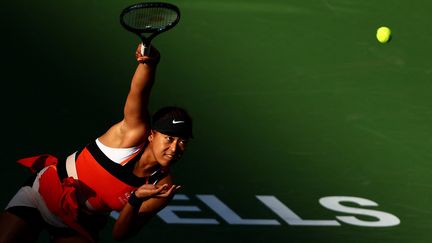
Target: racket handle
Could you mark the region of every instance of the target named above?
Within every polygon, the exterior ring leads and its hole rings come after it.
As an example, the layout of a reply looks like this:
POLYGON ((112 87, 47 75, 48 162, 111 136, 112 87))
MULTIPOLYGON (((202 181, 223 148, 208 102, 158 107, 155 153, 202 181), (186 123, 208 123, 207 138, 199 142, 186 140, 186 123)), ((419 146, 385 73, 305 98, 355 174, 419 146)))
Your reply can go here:
POLYGON ((150 44, 147 45, 147 46, 143 43, 142 42, 141 48, 141 52, 142 56, 149 56, 150 52, 150 44))

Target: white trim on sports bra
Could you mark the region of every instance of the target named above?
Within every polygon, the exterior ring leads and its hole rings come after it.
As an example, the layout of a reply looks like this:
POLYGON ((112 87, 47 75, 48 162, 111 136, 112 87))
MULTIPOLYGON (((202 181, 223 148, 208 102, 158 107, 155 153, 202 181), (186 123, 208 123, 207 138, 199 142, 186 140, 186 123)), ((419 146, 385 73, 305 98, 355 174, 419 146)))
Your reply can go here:
POLYGON ((128 159, 142 149, 143 145, 127 148, 112 148, 105 145, 100 142, 99 139, 96 139, 96 143, 99 148, 108 158, 116 163, 120 164, 124 161, 128 159))

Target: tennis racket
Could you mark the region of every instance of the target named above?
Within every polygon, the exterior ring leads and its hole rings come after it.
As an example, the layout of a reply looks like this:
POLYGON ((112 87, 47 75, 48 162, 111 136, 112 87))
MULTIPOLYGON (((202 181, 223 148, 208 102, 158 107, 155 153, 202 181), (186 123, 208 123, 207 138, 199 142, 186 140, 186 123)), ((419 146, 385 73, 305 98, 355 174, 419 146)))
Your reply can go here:
POLYGON ((137 35, 141 38, 142 42, 141 55, 149 55, 151 41, 158 35, 174 27, 179 22, 180 16, 180 11, 178 7, 172 4, 160 2, 146 2, 144 3, 138 3, 127 7, 120 13, 120 23, 125 29, 137 35))

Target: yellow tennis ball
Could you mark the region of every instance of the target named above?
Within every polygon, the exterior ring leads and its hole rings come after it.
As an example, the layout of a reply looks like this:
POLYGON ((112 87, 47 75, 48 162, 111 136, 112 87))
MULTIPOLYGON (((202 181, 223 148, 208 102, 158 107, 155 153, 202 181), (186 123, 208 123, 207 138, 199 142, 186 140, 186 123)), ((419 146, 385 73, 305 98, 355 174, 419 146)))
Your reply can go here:
POLYGON ((391 37, 391 30, 387 27, 383 26, 377 29, 376 37, 377 39, 380 43, 386 43, 390 41, 391 37))

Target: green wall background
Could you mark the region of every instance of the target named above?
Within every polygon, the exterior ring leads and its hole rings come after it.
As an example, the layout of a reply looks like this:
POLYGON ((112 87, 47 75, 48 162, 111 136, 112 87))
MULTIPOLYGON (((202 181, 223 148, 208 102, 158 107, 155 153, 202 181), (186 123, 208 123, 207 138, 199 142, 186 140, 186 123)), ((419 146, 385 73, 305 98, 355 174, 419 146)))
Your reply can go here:
MULTIPOLYGON (((195 123, 195 136, 184 159, 175 167, 177 181, 184 186, 182 193, 191 197, 190 205, 198 205, 204 212, 185 214, 186 217, 217 217, 221 225, 170 225, 157 218, 131 242, 157 241, 162 242, 383 242, 429 242, 431 238, 431 175, 432 67, 430 61, 432 37, 431 2, 418 0, 408 1, 382 1, 324 0, 320 1, 242 0, 175 0, 182 11, 182 19, 176 28, 158 37, 154 42, 162 56, 151 100, 151 110, 172 104, 186 107, 193 115, 195 123), (195 198, 195 194, 214 194, 244 218, 280 219, 256 200, 254 195, 274 195, 302 217, 313 219, 332 219, 343 214, 325 209, 317 202, 321 197, 338 195, 362 197, 377 202, 379 206, 369 208, 394 214, 402 221, 399 226, 382 228, 361 227, 344 224, 339 227, 271 226, 235 226, 227 224, 195 198), (382 25, 388 25, 393 31, 393 39, 388 45, 379 44, 375 38, 375 30, 382 25)), ((1 25, 3 129, 3 161, 0 165, 1 189, 0 201, 4 206, 29 174, 13 162, 18 158, 43 153, 66 156, 102 133, 112 124, 121 118, 123 104, 135 66, 134 52, 138 39, 121 28, 118 18, 120 11, 134 1, 105 1, 95 0, 55 1, 42 0, 36 1, 2 2, 1 25)), ((102 236, 103 242, 111 242, 109 227, 102 236)), ((39 241, 46 242, 46 234, 39 241)))

